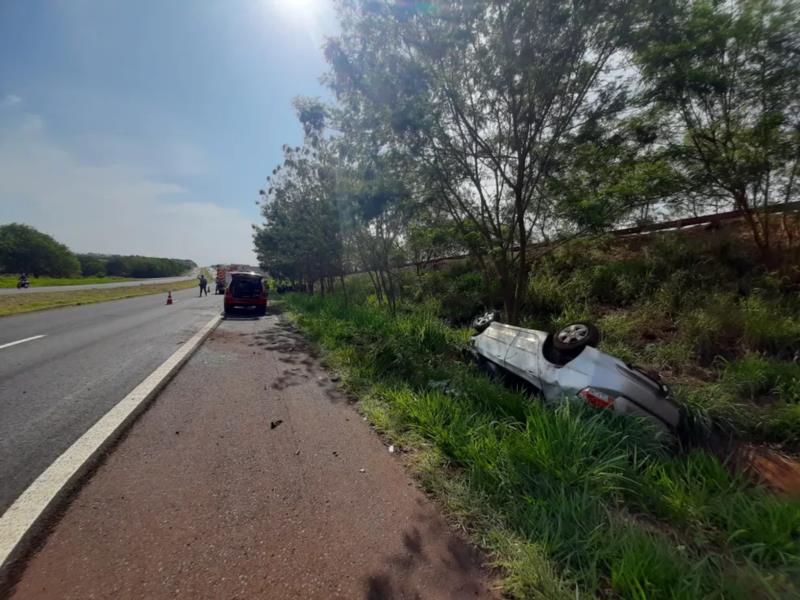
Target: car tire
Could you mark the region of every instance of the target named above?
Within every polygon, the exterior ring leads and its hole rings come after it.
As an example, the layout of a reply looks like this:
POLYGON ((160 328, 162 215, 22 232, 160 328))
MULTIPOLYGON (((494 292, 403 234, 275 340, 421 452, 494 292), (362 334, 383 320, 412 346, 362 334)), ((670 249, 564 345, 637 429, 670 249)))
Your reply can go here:
POLYGON ((574 322, 560 329, 553 337, 553 345, 557 350, 571 352, 581 350, 587 346, 596 346, 600 340, 600 335, 598 329, 590 323, 586 322, 574 322))
POLYGON ((499 312, 492 310, 494 311, 489 311, 475 318, 472 323, 473 328, 475 329, 477 333, 481 333, 491 325, 495 321, 499 319, 499 312))

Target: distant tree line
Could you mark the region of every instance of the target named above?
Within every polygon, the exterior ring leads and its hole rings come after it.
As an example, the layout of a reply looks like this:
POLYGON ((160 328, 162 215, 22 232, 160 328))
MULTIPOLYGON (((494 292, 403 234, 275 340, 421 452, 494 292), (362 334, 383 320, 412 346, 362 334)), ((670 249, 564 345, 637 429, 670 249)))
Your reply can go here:
POLYGON ((86 276, 103 276, 145 278, 179 276, 196 267, 196 263, 190 260, 165 258, 147 257, 134 255, 130 256, 87 254, 78 254, 77 258, 81 267, 81 275, 86 276))
POLYGON ((24 224, 12 223, 0 226, 0 273, 17 274, 26 273, 35 277, 42 276, 58 277, 105 276, 142 278, 178 276, 197 266, 192 260, 148 257, 90 254, 73 254, 68 247, 50 236, 24 224))
POLYGON ((768 217, 765 207, 794 200, 800 180, 800 7, 797 0, 580 0, 494 0, 380 3, 369 0, 338 1, 340 34, 327 42, 325 50, 330 69, 324 78, 336 99, 330 106, 309 98, 294 101, 306 137, 302 146, 284 148, 284 159, 272 172, 262 193, 263 225, 255 230, 255 247, 262 265, 272 273, 324 292, 350 270, 368 270, 378 300, 395 305, 397 268, 410 260, 420 265, 454 250, 469 251, 480 265, 485 281, 499 287, 509 322, 515 322, 542 253, 572 238, 662 216, 694 214, 734 208, 743 210, 754 250, 766 261, 798 238, 797 224, 768 217))

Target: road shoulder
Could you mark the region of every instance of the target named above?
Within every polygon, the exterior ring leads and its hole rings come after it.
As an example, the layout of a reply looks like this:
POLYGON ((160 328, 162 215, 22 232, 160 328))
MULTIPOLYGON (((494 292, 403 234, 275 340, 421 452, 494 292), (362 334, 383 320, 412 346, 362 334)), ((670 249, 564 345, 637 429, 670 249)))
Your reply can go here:
POLYGON ((436 508, 413 484, 400 463, 348 403, 296 333, 272 316, 261 320, 225 321, 172 381, 77 495, 22 573, 14 591, 17 598, 149 597, 238 598, 494 598, 492 575, 482 567, 480 554, 452 532, 436 508))

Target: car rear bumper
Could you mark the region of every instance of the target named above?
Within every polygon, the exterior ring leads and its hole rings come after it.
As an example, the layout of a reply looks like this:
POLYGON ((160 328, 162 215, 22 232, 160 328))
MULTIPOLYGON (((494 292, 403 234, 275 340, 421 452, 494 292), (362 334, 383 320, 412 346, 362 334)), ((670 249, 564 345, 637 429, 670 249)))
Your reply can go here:
POLYGON ((226 310, 243 309, 265 309, 267 305, 266 299, 236 299, 232 300, 226 300, 224 304, 226 310))

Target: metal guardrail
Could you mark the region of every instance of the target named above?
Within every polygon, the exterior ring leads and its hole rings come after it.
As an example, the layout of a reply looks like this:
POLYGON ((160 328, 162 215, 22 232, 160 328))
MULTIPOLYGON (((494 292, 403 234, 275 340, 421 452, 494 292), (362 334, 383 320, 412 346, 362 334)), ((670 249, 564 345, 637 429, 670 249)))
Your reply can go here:
MULTIPOLYGON (((610 232, 617 236, 622 236, 671 229, 678 229, 691 226, 706 224, 711 224, 745 217, 745 211, 741 210, 734 210, 721 213, 688 218, 684 218, 666 222, 656 223, 621 229, 610 232)), ((770 214, 775 213, 796 212, 800 211, 800 201, 795 202, 771 205, 752 211, 756 213, 765 213, 770 214)))
MULTIPOLYGON (((745 210, 735 210, 694 217, 684 218, 614 230, 607 233, 621 237, 667 230, 679 229, 699 225, 719 223, 726 221, 734 220, 745 217, 745 210)), ((753 212, 769 213, 767 214, 794 212, 800 212, 800 201, 771 205, 765 208, 760 208, 753 212)), ((426 265, 432 265, 444 262, 468 258, 471 253, 458 254, 430 260, 426 265)), ((538 247, 546 244, 541 242, 528 245, 532 248, 538 247)), ((412 262, 403 265, 403 267, 410 267, 416 264, 412 262)))
MULTIPOLYGON (((742 209, 694 217, 684 218, 609 231, 609 233, 620 237, 688 227, 707 224, 711 224, 743 218, 746 213, 742 209)), ((800 212, 800 201, 771 205, 765 208, 760 208, 754 211, 768 214, 794 212, 800 212)), ((466 253, 430 259, 424 264, 427 267, 445 262, 469 258, 473 254, 466 253)), ((415 267, 416 263, 412 261, 399 266, 403 268, 415 267)), ((545 243, 531 243, 528 247, 533 248, 545 245, 545 243)), ((368 270, 358 270, 347 273, 350 274, 364 273, 368 270)))

